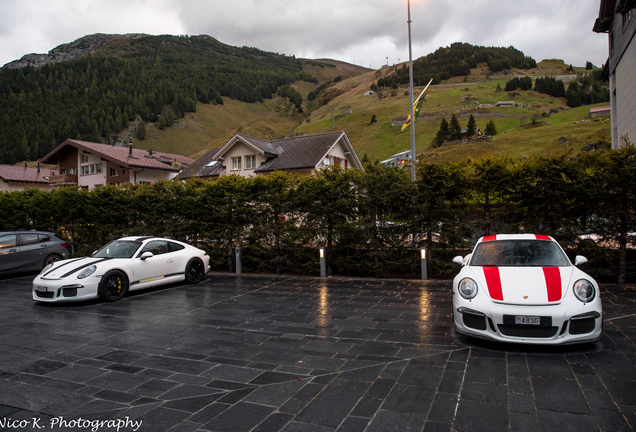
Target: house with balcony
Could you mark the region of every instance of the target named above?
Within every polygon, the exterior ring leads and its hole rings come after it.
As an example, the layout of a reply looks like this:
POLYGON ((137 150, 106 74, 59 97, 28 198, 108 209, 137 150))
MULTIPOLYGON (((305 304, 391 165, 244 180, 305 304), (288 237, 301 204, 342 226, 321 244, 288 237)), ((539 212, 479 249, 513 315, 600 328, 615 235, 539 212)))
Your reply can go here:
POLYGON ((0 165, 0 192, 20 191, 25 189, 34 188, 46 190, 52 189, 49 183, 50 177, 55 175, 56 171, 47 168, 33 167, 27 167, 25 162, 25 167, 13 165, 0 165))
POLYGON ((133 148, 132 143, 127 146, 104 144, 68 139, 61 144, 40 160, 44 163, 53 164, 58 166, 57 175, 51 175, 48 181, 51 186, 58 186, 71 185, 91 189, 99 186, 129 183, 139 184, 150 183, 162 179, 168 180, 176 177, 183 169, 187 169, 195 160, 184 156, 133 148))
POLYGON ((597 33, 608 33, 609 57, 605 66, 610 84, 610 116, 611 128, 612 148, 617 148, 636 143, 636 109, 634 103, 636 99, 636 48, 636 0, 600 0, 599 14, 593 26, 593 31, 597 33))
POLYGON ((252 137, 242 134, 236 134, 222 147, 213 148, 182 171, 177 177, 183 179, 192 177, 207 178, 217 178, 223 175, 238 175, 249 177, 270 173, 277 170, 292 172, 302 175, 310 175, 315 170, 332 166, 339 166, 343 169, 355 168, 362 169, 362 165, 345 132, 340 131, 314 135, 306 135, 269 141, 252 137))

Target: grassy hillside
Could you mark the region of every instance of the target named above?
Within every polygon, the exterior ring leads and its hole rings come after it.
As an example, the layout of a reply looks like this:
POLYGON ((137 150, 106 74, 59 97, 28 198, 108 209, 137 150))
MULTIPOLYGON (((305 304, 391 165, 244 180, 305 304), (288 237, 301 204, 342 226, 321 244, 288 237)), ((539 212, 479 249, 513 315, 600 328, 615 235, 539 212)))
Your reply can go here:
MULTIPOLYGON (((195 157, 212 147, 222 145, 236 132, 267 139, 332 131, 332 108, 335 130, 346 131, 360 158, 364 155, 381 160, 411 147, 409 130, 400 133, 402 123, 409 112, 408 86, 392 91, 380 88, 377 95, 363 96, 370 84, 393 71, 393 67, 385 67, 377 71, 330 60, 318 60, 333 67, 306 64, 304 71, 318 76, 320 82, 331 81, 337 76, 344 76, 342 80, 330 86, 329 90, 339 95, 325 105, 308 104, 306 98, 308 93, 316 88, 316 84, 301 82, 292 85, 303 95, 305 114, 299 114, 287 100, 281 98, 248 104, 224 97, 224 105, 197 104, 197 111, 178 121, 176 126, 161 131, 152 126, 145 141, 134 143, 139 147, 186 154, 195 157), (372 115, 376 115, 376 122, 371 124, 372 115)), ((507 153, 514 157, 553 154, 569 151, 579 152, 585 145, 597 142, 603 134, 609 134, 609 121, 583 121, 591 106, 569 109, 564 98, 557 98, 531 91, 517 90, 513 92, 497 91, 497 85, 503 90, 507 80, 518 74, 537 76, 568 74, 567 67, 561 60, 543 60, 535 70, 515 71, 508 75, 488 75, 488 67, 481 63, 467 78, 455 77, 430 88, 418 120, 415 125, 417 153, 433 152, 430 146, 442 118, 449 120, 454 113, 464 128, 471 113, 476 117, 477 127, 484 131, 487 122, 492 119, 496 124, 498 133, 492 140, 465 144, 448 144, 434 151, 441 156, 451 158, 478 157, 483 155, 507 153), (528 106, 515 108, 483 107, 478 106, 509 100, 528 106), (535 112, 554 113, 533 124, 529 117, 535 112)), ((425 86, 416 84, 414 94, 416 98, 425 86)))

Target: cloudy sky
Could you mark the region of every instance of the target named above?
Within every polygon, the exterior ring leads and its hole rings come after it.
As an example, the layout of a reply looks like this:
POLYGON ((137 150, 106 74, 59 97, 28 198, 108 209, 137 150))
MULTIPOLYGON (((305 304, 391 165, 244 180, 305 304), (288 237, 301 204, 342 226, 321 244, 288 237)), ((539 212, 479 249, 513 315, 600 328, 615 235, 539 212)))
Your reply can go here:
MULTIPOLYGON (((97 0, 0 0, 0 66, 30 53, 45 53, 56 46, 93 33, 127 33, 209 35, 224 43, 236 46, 248 46, 304 58, 330 58, 375 68, 408 60, 407 0, 97 0)), ((600 0, 411 0, 412 40, 413 60, 458 41, 483 46, 513 46, 538 61, 548 58, 558 58, 576 66, 584 66, 587 60, 599 66, 608 58, 607 35, 593 33, 592 28, 599 11, 600 0)))

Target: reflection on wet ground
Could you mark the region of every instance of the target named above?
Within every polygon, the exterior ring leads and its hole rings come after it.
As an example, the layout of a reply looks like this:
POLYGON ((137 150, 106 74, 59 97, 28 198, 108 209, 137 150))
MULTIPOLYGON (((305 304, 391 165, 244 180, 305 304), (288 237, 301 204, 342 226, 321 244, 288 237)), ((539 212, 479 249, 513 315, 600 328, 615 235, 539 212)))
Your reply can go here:
MULTIPOLYGON (((130 418, 143 421, 140 430, 159 431, 364 431, 450 430, 467 431, 631 430, 636 424, 636 323, 634 286, 603 286, 605 336, 599 344, 554 348, 502 345, 454 336, 451 317, 451 282, 435 281, 246 276, 211 274, 199 285, 175 285, 133 294, 116 303, 36 304, 30 299, 30 277, 3 280, 0 294, 1 327, 0 340, 0 418, 39 420, 48 427, 51 418, 105 420, 130 418)), ((34 430, 31 422, 23 430, 34 430)))

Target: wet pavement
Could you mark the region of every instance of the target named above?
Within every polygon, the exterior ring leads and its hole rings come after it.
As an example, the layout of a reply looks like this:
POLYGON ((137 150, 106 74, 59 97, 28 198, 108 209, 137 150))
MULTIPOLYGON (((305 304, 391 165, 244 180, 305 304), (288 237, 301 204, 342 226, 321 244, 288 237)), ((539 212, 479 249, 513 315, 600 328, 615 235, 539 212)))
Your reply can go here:
POLYGON ((636 427, 636 286, 602 286, 605 335, 600 343, 560 348, 530 347, 489 343, 453 335, 451 316, 450 281, 427 281, 249 276, 211 274, 199 285, 173 285, 129 295, 117 303, 35 304, 29 292, 33 276, 0 280, 0 430, 31 430, 126 431, 358 431, 628 431, 636 427))

